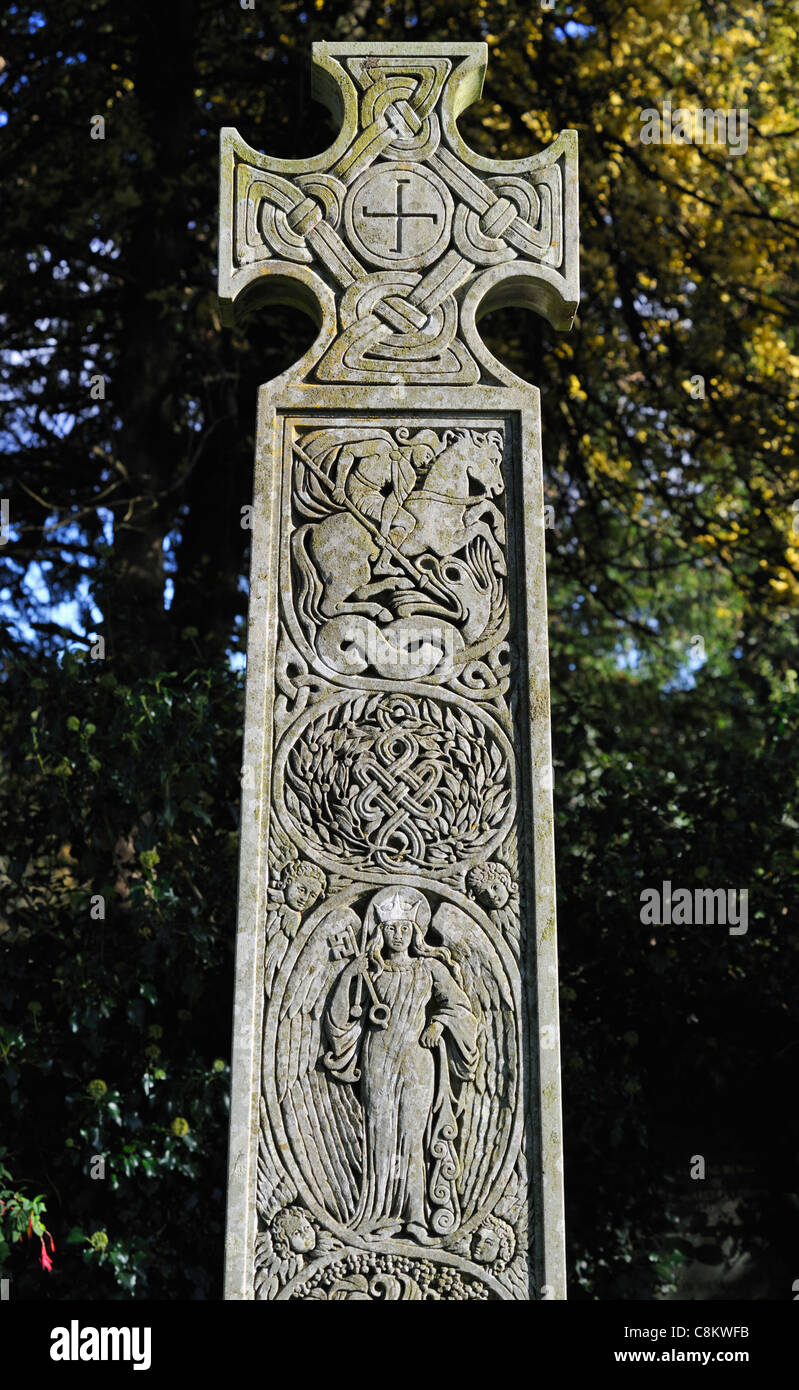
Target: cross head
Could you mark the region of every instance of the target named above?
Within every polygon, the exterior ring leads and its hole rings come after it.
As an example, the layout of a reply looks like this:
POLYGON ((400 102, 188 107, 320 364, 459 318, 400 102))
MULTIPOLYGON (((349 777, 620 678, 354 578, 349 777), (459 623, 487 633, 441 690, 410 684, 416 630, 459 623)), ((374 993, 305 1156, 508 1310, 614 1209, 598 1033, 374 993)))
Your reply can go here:
POLYGON ((481 94, 487 52, 484 44, 378 45, 322 42, 313 46, 315 94, 341 117, 341 131, 329 151, 308 161, 271 160, 248 146, 233 128, 222 130, 220 250, 220 300, 228 323, 237 308, 270 298, 304 303, 325 325, 312 373, 321 382, 378 384, 405 379, 431 384, 473 385, 484 378, 484 357, 472 325, 488 309, 510 303, 532 306, 559 329, 570 327, 579 298, 576 131, 564 131, 540 154, 518 160, 489 160, 466 147, 457 129, 457 115, 481 94))

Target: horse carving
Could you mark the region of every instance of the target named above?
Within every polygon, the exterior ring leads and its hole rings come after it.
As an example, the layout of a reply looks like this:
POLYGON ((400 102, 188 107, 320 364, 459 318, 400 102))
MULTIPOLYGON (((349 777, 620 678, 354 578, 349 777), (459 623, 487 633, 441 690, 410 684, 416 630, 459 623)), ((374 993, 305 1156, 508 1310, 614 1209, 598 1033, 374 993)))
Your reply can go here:
POLYGON ((296 445, 295 505, 300 515, 313 518, 295 532, 292 544, 300 614, 317 628, 344 616, 360 615, 381 625, 381 637, 387 637, 386 626, 422 613, 455 625, 461 645, 478 640, 503 602, 505 518, 493 499, 504 491, 502 471, 503 441, 499 430, 421 430, 411 438, 406 428, 349 430, 345 439, 332 430, 316 431, 296 445))

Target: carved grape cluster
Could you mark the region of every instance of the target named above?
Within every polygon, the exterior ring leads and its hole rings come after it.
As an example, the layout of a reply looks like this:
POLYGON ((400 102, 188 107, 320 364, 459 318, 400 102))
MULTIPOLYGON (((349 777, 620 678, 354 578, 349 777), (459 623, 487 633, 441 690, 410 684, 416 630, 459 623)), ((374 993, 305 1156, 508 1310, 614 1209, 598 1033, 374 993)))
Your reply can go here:
POLYGON ((399 1255, 350 1250, 334 1262, 314 1271, 293 1290, 292 1301, 490 1301, 497 1297, 479 1280, 464 1274, 455 1267, 399 1255))

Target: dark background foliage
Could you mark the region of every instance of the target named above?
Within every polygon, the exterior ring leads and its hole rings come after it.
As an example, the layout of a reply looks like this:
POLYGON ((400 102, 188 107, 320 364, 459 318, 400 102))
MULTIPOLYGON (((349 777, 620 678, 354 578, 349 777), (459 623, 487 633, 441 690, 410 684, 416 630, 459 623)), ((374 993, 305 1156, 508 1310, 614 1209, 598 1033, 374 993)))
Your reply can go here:
POLYGON ((484 99, 460 120, 472 148, 501 159, 533 152, 566 125, 580 131, 583 303, 571 336, 507 309, 482 324, 493 351, 542 391, 549 553, 570 1291, 581 1298, 790 1298, 799 1229, 797 1062, 796 542, 797 222, 791 175, 799 84, 791 8, 778 3, 533 6, 521 0, 386 4, 365 0, 139 2, 12 4, 2 23, 2 325, 3 479, 11 532, 0 552, 0 749, 0 1265, 21 1298, 217 1298, 221 1291, 246 577, 256 389, 300 357, 314 331, 299 313, 266 309, 234 332, 221 330, 214 290, 219 127, 234 124, 249 143, 282 158, 317 153, 334 137, 329 116, 310 100, 310 42, 327 38, 486 39, 490 57, 484 99), (705 106, 748 102, 749 150, 738 160, 719 148, 642 146, 638 111, 668 98, 705 106), (641 925, 640 891, 662 884, 749 890, 749 929, 641 925), (38 1258, 45 1227, 56 1243, 51 1271, 38 1258), (690 1179, 693 1156, 705 1157, 707 1179, 690 1179), (105 117, 105 140, 89 138, 94 115, 105 117))

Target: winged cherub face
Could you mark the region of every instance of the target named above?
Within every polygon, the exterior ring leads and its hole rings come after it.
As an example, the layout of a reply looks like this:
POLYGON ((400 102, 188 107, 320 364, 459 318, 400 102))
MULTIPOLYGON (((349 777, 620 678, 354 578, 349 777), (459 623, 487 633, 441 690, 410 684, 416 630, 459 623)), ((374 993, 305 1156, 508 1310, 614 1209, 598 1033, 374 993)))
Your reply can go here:
POLYGON ((309 1220, 303 1216, 296 1220, 288 1236, 289 1244, 294 1253, 306 1254, 314 1249, 316 1242, 316 1234, 309 1220))
POLYGON ((485 908, 496 910, 502 908, 508 903, 509 895, 507 887, 500 877, 489 879, 481 885, 478 894, 479 899, 485 908))
POLYGON ((288 883, 285 890, 286 901, 291 908, 302 911, 312 905, 320 895, 321 887, 315 879, 310 877, 301 877, 288 883))
POLYGON ((496 1260, 499 1253, 499 1246, 500 1242, 498 1233, 486 1224, 478 1229, 473 1238, 472 1253, 474 1260, 480 1263, 491 1263, 496 1260))

